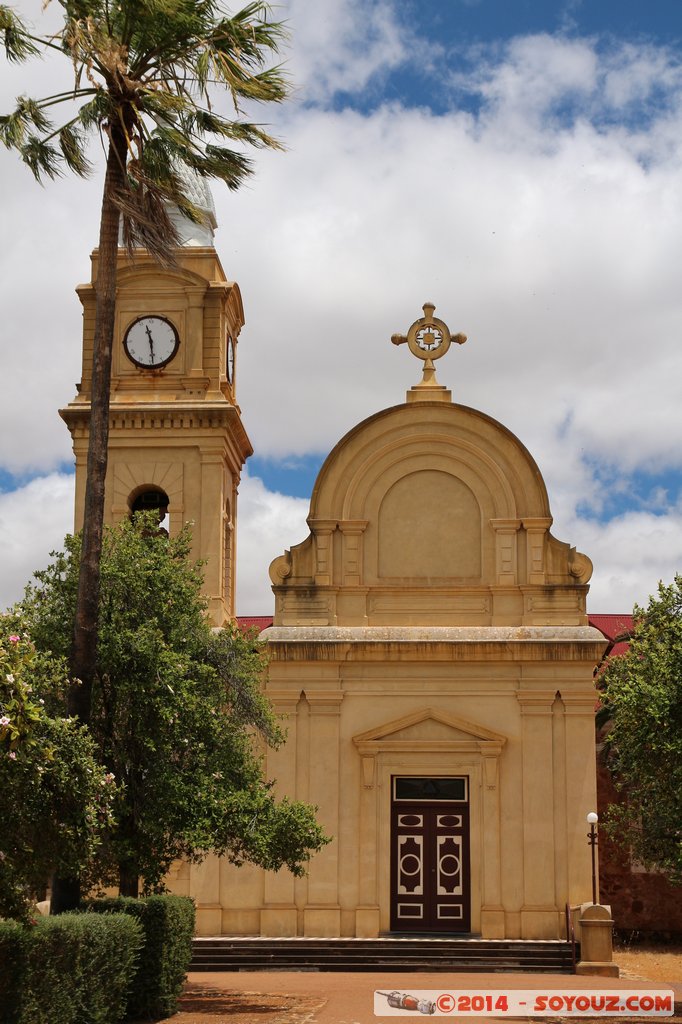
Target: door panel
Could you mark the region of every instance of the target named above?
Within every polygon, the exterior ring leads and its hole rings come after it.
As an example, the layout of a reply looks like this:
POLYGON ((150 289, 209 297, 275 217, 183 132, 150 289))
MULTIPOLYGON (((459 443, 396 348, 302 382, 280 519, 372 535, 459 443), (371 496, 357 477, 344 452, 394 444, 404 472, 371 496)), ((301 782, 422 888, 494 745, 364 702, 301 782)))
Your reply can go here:
POLYGON ((391 929, 396 931, 449 932, 469 932, 470 926, 469 815, 466 803, 409 804, 394 802, 392 810, 391 921, 391 929))

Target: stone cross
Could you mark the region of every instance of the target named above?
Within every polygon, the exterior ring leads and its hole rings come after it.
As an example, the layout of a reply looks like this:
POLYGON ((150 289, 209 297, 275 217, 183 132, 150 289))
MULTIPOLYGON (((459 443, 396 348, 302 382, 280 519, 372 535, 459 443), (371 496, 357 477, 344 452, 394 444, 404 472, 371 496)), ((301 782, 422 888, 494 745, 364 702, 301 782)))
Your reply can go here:
MULTIPOLYGON (((436 380, 434 361, 446 354, 452 342, 462 345, 467 339, 466 335, 459 333, 452 336, 445 322, 433 316, 435 305, 427 301, 423 306, 424 316, 415 321, 409 329, 407 335, 393 334, 390 341, 397 346, 406 342, 413 355, 424 361, 422 381, 412 391, 422 391, 429 389, 445 390, 436 380)), ((431 395, 423 395, 424 400, 431 397, 436 398, 436 394, 431 395)), ((417 400, 416 396, 412 397, 408 392, 408 400, 417 400)))

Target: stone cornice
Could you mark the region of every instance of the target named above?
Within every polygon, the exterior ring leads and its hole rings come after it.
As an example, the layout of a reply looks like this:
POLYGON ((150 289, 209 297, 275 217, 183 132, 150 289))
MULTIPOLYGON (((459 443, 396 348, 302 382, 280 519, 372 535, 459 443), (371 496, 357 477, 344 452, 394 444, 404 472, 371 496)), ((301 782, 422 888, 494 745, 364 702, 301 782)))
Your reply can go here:
MULTIPOLYGON (((242 423, 239 408, 227 402, 204 402, 200 405, 178 401, 164 405, 143 403, 112 403, 110 410, 110 427, 112 431, 173 429, 192 430, 216 429, 222 427, 233 435, 241 450, 246 454, 252 454, 253 449, 242 423)), ((73 437, 86 436, 89 430, 90 402, 82 402, 59 410, 59 414, 68 427, 73 437)))
POLYGON ((366 642, 389 641, 412 642, 461 642, 465 641, 504 642, 517 642, 540 641, 548 642, 585 641, 604 643, 603 633, 591 626, 539 626, 385 626, 270 626, 263 632, 262 638, 272 641, 325 641, 366 642))
POLYGON ((507 662, 599 663, 606 643, 601 633, 590 626, 476 627, 392 627, 274 626, 265 630, 261 636, 267 643, 273 660, 305 661, 423 661, 456 662, 476 661, 507 662))

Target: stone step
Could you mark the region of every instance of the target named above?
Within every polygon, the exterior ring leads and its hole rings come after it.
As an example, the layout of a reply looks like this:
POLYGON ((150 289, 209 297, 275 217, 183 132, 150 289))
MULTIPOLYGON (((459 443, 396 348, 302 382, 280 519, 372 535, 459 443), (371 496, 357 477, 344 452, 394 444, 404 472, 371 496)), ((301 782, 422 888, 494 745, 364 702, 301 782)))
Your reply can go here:
POLYGON ((304 938, 277 939, 253 937, 216 937, 194 939, 191 970, 202 971, 287 970, 340 971, 387 971, 516 972, 521 971, 571 973, 573 968, 570 944, 559 941, 453 939, 326 939, 304 938))

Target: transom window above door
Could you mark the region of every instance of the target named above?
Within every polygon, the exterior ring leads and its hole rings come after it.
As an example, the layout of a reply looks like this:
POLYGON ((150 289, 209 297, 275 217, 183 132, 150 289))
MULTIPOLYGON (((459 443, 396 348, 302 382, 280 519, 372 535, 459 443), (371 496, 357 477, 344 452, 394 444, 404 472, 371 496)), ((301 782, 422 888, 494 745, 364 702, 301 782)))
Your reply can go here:
POLYGON ((393 801, 420 802, 438 801, 459 802, 466 801, 468 797, 468 777, 393 777, 393 801))

